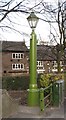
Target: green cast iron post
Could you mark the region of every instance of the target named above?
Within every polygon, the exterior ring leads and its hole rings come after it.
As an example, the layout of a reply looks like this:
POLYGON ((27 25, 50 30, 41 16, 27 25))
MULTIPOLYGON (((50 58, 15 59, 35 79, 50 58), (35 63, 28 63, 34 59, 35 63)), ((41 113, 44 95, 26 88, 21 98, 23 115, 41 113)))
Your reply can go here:
POLYGON ((39 91, 37 85, 37 47, 36 43, 37 45, 36 35, 33 29, 32 32, 30 42, 30 80, 28 94, 28 105, 31 106, 38 106, 39 104, 39 91))
POLYGON ((36 78, 37 80, 36 75, 36 70, 37 66, 36 68, 37 56, 37 52, 36 39, 36 35, 33 29, 32 32, 30 42, 30 84, 29 88, 35 89, 36 87, 37 89, 37 83, 36 78))
POLYGON ((35 12, 31 12, 30 16, 27 18, 29 24, 32 30, 32 32, 30 42, 30 80, 28 94, 28 105, 31 106, 38 106, 39 104, 39 91, 37 85, 37 42, 36 35, 34 31, 34 29, 35 29, 39 19, 34 13, 35 12))

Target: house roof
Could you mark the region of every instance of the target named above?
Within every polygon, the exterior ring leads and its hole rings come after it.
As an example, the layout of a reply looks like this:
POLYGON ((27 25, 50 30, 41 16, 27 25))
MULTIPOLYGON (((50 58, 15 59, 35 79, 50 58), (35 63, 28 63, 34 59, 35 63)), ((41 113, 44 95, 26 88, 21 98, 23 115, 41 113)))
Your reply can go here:
MULTIPOLYGON (((57 51, 57 47, 56 46, 42 45, 37 45, 37 60, 43 60, 48 61, 48 60, 52 61, 57 60, 57 53, 58 55, 57 51)), ((29 55, 29 51, 27 47, 28 46, 26 46, 24 41, 22 42, 18 42, 6 41, 2 41, 4 42, 0 41, 0 43, 2 46, 2 51, 7 51, 20 52, 24 52, 24 51, 28 52, 28 57, 29 55)), ((64 59, 62 55, 61 58, 62 61, 64 59)))
MULTIPOLYGON (((58 55, 56 46, 42 45, 37 45, 37 59, 39 60, 43 60, 47 61, 45 60, 49 61, 48 60, 52 61, 53 60, 57 60, 57 55, 58 55)), ((63 60, 63 56, 62 55, 61 60, 63 60)))
POLYGON ((23 42, 19 42, 7 41, 3 41, 2 44, 2 51, 17 51, 15 52, 19 51, 17 52, 24 51, 28 51, 27 45, 26 47, 24 40, 23 42))

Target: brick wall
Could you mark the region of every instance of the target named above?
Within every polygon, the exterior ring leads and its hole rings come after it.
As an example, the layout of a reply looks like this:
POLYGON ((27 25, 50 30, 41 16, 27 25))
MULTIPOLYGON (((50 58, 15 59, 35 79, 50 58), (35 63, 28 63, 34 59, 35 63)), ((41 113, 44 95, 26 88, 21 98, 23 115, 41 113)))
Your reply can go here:
POLYGON ((29 66, 29 64, 27 60, 27 56, 25 52, 24 54, 24 58, 22 59, 12 59, 12 53, 14 52, 2 52, 2 71, 3 75, 6 74, 14 73, 12 74, 19 73, 28 73, 30 71, 27 71, 27 69, 29 66), (24 71, 20 70, 12 70, 12 64, 17 64, 15 63, 19 64, 23 63, 24 65, 24 71))

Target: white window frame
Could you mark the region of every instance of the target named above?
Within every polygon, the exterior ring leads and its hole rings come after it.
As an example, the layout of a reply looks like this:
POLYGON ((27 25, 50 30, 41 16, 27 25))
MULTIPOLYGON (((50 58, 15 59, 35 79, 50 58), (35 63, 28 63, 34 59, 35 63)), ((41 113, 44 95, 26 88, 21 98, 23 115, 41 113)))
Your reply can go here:
POLYGON ((57 68, 53 68, 52 71, 53 72, 58 72, 57 68))
POLYGON ((63 67, 63 61, 60 61, 60 66, 63 67))
POLYGON ((24 65, 25 64, 12 64, 12 70, 24 70, 24 65), (15 67, 16 68, 13 67, 14 65, 15 67), (22 65, 23 67, 21 68, 22 65), (19 66, 20 66, 21 67, 19 67, 19 66))
POLYGON ((57 67, 57 61, 53 61, 54 63, 53 67, 57 67))
POLYGON ((40 73, 44 73, 45 71, 43 64, 43 61, 37 61, 37 73, 39 74, 40 73))
POLYGON ((38 66, 43 67, 43 61, 37 61, 37 68, 38 66))
POLYGON ((13 59, 22 59, 24 58, 24 53, 12 53, 12 60, 13 59), (15 58, 13 56, 14 54, 15 56, 15 58), (23 57, 21 57, 22 55, 23 57), (19 58, 19 56, 20 56, 20 57, 19 58))

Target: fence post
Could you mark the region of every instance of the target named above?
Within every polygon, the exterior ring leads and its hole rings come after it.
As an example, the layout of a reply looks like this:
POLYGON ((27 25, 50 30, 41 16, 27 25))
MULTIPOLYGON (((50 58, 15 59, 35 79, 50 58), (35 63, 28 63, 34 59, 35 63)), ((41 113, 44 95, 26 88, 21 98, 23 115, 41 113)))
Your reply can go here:
POLYGON ((52 82, 51 84, 50 91, 51 96, 50 99, 52 105, 52 82))
POLYGON ((59 84, 55 82, 53 85, 52 93, 53 99, 53 106, 59 106, 59 84))
POLYGON ((40 107, 41 111, 44 111, 44 89, 42 87, 40 90, 40 107))

